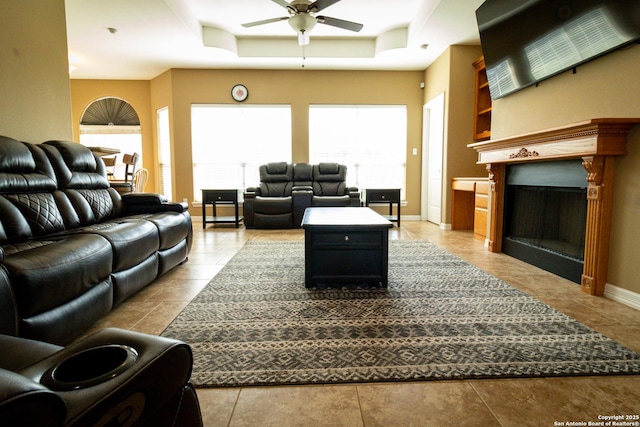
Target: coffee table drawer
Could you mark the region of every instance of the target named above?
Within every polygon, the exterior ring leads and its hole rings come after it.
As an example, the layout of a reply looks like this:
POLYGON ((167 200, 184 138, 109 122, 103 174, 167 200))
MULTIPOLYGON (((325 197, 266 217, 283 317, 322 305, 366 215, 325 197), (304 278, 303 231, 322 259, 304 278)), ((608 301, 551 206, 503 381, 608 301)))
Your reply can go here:
POLYGON ((335 232, 313 233, 311 234, 312 238, 312 245, 338 245, 342 246, 357 245, 377 246, 382 244, 382 236, 380 232, 368 232, 347 231, 343 232, 335 232))

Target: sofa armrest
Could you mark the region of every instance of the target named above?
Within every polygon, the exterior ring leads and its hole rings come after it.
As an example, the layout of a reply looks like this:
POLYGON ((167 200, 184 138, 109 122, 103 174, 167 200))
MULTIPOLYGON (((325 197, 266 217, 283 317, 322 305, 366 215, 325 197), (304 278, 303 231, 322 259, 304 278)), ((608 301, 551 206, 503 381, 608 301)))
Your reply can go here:
POLYGON ((358 188, 356 187, 349 187, 347 190, 350 200, 350 205, 353 207, 359 207, 360 205, 360 198, 361 196, 358 188))
POLYGON ((62 425, 66 416, 66 409, 65 404, 59 396, 42 385, 20 374, 0 368, 0 425, 7 426, 19 425, 32 426, 55 426, 62 425))
MULTIPOLYGON (((65 425, 112 425, 120 417, 130 417, 125 420, 132 424, 145 425, 158 425, 147 421, 156 419, 156 414, 165 414, 167 420, 175 420, 185 393, 184 389, 189 383, 193 361, 191 349, 187 344, 172 339, 119 329, 108 328, 97 332, 18 372, 36 384, 40 384, 61 398, 66 407, 65 425), (128 346, 135 354, 134 363, 113 364, 112 358, 121 353, 101 353, 105 346, 128 346), (90 379, 95 375, 96 380, 93 385, 85 384, 84 376, 90 379), (123 367, 112 375, 108 375, 109 369, 123 367), (53 376, 52 372, 58 372, 57 377, 53 376)), ((189 418, 191 424, 183 425, 200 427, 202 423, 199 411, 189 418)), ((199 410, 197 401, 189 407, 199 410)), ((174 425, 169 421, 164 425, 174 425)))
MULTIPOLYGON (((0 267, 0 334, 14 335, 18 336, 18 317, 17 304, 15 300, 14 293, 7 274, 4 268, 0 267)), ((0 361, 3 360, 0 355, 0 361)))
POLYGON ((296 186, 292 192, 293 206, 293 215, 294 227, 301 227, 301 225, 305 210, 312 205, 313 193, 313 189, 309 186, 296 186))
POLYGON ((244 192, 244 196, 245 198, 250 197, 260 196, 261 195, 261 191, 259 187, 248 187, 244 192))
POLYGON ((128 193, 121 196, 126 215, 127 214, 140 213, 151 213, 172 211, 181 213, 188 210, 188 203, 181 203, 167 202, 166 198, 162 195, 154 193, 128 193))

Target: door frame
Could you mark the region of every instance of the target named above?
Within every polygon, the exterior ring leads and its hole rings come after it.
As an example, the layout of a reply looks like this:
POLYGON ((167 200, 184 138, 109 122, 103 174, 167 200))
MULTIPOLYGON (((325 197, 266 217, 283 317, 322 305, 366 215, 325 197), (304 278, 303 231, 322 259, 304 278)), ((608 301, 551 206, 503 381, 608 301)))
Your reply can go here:
MULTIPOLYGON (((442 148, 441 173, 444 174, 444 146, 445 124, 445 92, 442 92, 426 103, 423 107, 422 153, 421 190, 421 203, 420 216, 422 221, 427 221, 428 215, 429 189, 429 170, 430 132, 432 110, 438 108, 442 110, 442 123, 439 124, 442 126, 442 148)), ((442 213, 440 213, 440 218, 438 224, 441 227, 442 217, 442 213)), ((442 195, 440 207, 442 207, 442 195)), ((440 178, 442 183, 443 177, 440 178)))

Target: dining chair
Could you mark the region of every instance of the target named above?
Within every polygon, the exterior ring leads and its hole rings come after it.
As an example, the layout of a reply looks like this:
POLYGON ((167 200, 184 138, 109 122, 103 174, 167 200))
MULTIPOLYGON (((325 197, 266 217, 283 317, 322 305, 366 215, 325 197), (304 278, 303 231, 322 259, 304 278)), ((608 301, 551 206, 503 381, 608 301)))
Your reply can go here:
POLYGON ((133 192, 143 192, 146 184, 148 180, 149 171, 145 168, 141 168, 136 171, 133 181, 133 192))
POLYGON ((107 174, 109 181, 114 180, 114 174, 116 163, 116 157, 114 156, 112 157, 102 157, 102 159, 107 169, 107 174))
POLYGON ((124 154, 123 157, 122 162, 125 166, 124 179, 122 180, 115 180, 111 181, 111 187, 116 189, 120 193, 128 193, 134 191, 133 184, 133 179, 135 174, 137 163, 139 159, 139 153, 134 153, 132 154, 124 154))

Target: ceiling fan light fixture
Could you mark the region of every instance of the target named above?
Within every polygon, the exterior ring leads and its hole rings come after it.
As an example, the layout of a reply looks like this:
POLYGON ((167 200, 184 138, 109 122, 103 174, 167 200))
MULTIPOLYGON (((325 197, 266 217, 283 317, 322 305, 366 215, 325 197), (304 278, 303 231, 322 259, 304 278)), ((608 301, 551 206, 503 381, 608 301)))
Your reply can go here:
POLYGON ((298 33, 298 45, 301 46, 305 46, 309 44, 310 39, 308 33, 304 30, 300 30, 298 33))
POLYGON ((296 15, 291 16, 288 20, 289 24, 297 34, 303 31, 306 33, 310 32, 315 26, 317 22, 316 18, 308 14, 304 13, 301 13, 296 15))

